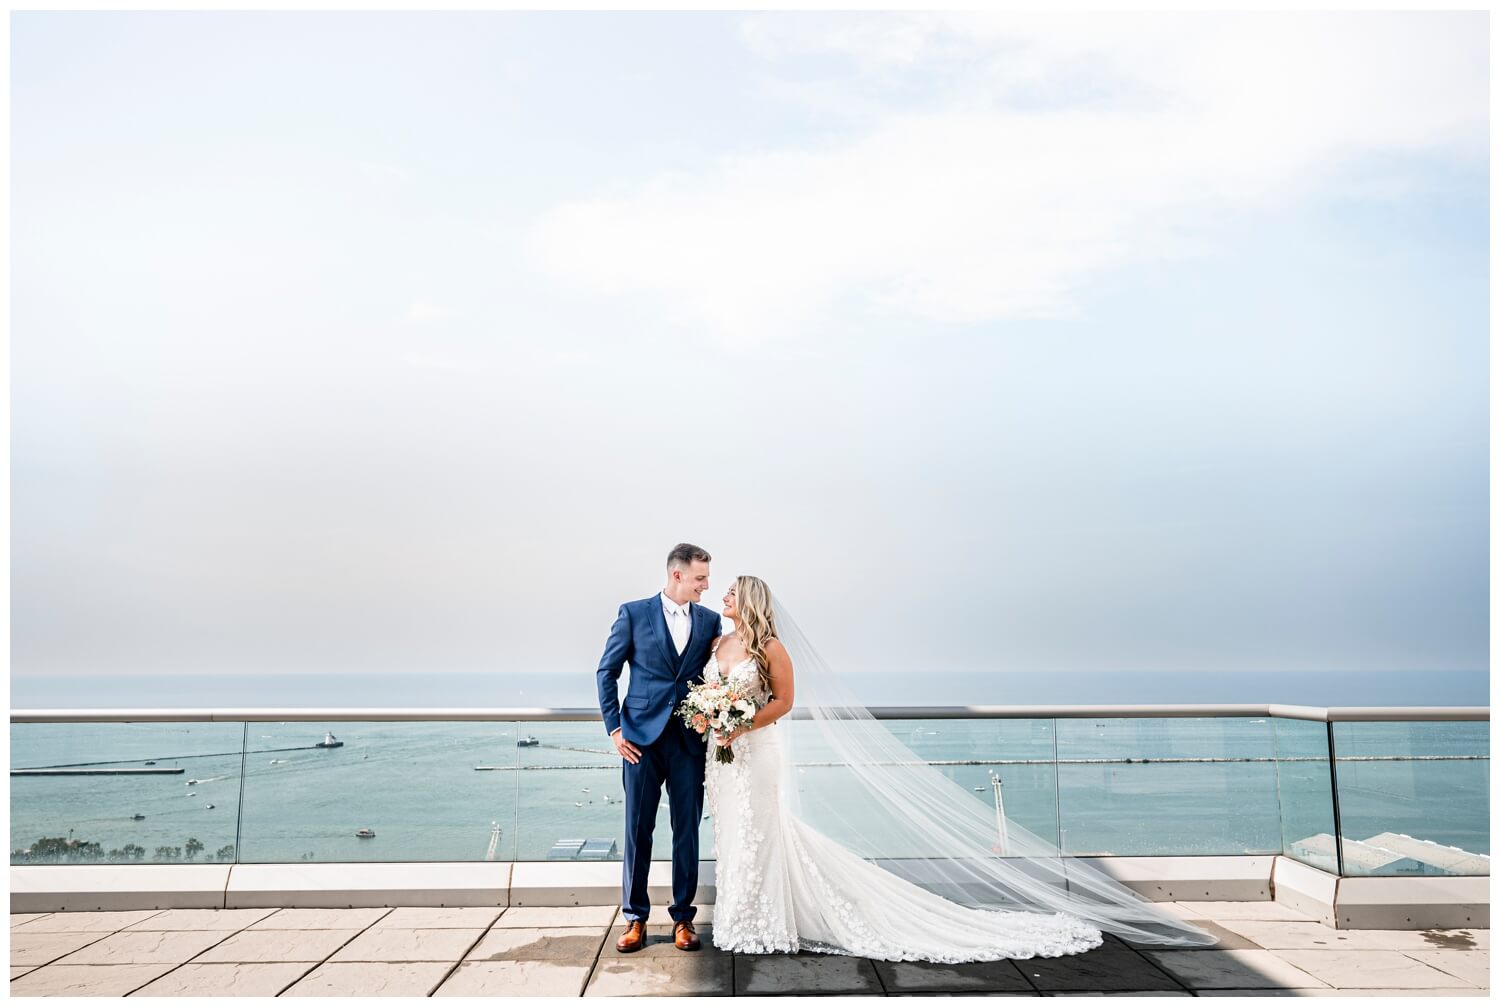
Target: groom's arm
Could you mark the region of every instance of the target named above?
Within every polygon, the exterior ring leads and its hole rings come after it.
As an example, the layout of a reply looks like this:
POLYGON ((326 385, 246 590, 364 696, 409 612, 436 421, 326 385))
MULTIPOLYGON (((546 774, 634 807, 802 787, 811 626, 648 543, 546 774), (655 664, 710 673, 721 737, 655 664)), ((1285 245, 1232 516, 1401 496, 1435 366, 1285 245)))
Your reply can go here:
POLYGON ((605 646, 597 672, 599 703, 607 734, 612 735, 620 728, 620 710, 618 696, 618 681, 625 662, 629 659, 632 636, 630 619, 627 606, 622 604, 605 646))

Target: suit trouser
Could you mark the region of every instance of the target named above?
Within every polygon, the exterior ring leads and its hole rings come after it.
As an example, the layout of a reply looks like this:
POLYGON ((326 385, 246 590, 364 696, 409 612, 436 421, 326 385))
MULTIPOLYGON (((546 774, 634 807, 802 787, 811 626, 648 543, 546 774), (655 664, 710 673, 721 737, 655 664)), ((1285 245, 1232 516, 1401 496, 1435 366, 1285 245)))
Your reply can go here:
POLYGON ((654 830, 663 783, 667 788, 672 836, 672 902, 667 912, 674 921, 691 921, 696 914, 695 899, 699 869, 699 842, 704 800, 705 747, 697 735, 675 716, 670 718, 660 737, 650 744, 637 746, 641 753, 638 763, 622 760, 626 828, 623 856, 622 915, 628 920, 647 920, 650 908, 647 886, 654 830))

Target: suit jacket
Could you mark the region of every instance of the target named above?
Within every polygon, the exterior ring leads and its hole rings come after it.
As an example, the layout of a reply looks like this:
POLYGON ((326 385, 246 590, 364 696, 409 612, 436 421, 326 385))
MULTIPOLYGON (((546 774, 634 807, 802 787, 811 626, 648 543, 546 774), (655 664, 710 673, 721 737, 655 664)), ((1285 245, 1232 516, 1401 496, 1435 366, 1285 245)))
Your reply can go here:
MULTIPOLYGON (((681 656, 675 649, 659 593, 648 598, 621 604, 597 670, 599 703, 607 735, 623 726, 622 737, 636 745, 650 744, 658 738, 688 692, 689 682, 700 681, 714 640, 721 634, 722 616, 706 607, 690 602, 690 633, 681 656), (626 661, 630 666, 629 684, 622 708, 618 698, 618 680, 626 661)), ((706 747, 707 737, 689 732, 706 747)))

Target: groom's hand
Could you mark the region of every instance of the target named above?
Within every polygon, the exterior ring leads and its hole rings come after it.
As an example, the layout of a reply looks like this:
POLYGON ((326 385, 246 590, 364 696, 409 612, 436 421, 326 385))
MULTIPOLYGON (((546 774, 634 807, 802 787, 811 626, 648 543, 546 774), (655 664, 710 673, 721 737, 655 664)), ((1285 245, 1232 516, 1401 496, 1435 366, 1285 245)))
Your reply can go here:
POLYGON ((611 736, 617 750, 622 757, 633 764, 638 763, 640 754, 639 749, 633 744, 623 738, 623 728, 617 728, 611 736))

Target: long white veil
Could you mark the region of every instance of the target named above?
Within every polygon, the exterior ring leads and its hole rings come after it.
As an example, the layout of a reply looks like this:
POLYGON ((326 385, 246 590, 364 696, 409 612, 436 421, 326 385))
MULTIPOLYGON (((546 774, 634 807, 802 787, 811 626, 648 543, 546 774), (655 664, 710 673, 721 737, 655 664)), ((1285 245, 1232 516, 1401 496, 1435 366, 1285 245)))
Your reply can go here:
POLYGON ((855 699, 850 689, 820 656, 773 593, 774 628, 793 661, 793 710, 776 726, 784 752, 783 798, 790 813, 880 866, 956 903, 977 908, 1070 914, 1130 942, 1173 947, 1200 947, 1218 942, 1216 937, 1150 902, 1088 862, 1061 853, 1057 845, 1035 834, 1000 809, 1002 799, 990 791, 975 795, 914 753, 855 699))

